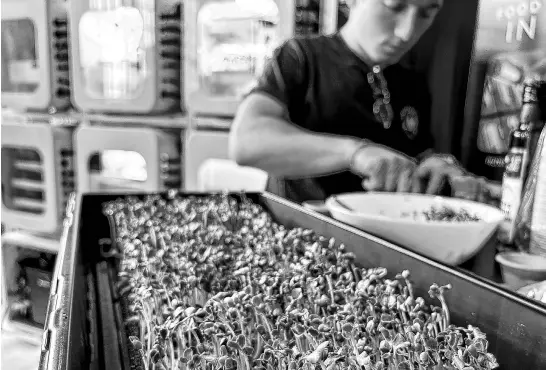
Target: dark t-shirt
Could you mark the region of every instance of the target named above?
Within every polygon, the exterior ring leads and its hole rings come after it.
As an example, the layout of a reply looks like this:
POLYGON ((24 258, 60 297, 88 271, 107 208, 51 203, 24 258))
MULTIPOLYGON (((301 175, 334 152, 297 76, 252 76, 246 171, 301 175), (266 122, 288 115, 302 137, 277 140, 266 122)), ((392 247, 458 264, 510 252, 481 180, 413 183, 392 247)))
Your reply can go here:
MULTIPOLYGON (((430 100, 424 79, 399 65, 390 66, 383 71, 390 93, 394 117, 391 127, 387 130, 374 116, 372 109, 375 100, 366 76, 371 69, 348 47, 340 35, 310 37, 291 39, 277 49, 252 93, 263 93, 273 98, 286 107, 293 124, 314 132, 342 135, 368 139, 376 143, 385 145, 411 156, 416 156, 433 146, 430 128, 430 100)), ((361 178, 347 171, 314 178, 290 179, 270 177, 268 184, 268 191, 297 202, 309 200, 323 200, 331 195, 346 192, 362 191, 361 178)))

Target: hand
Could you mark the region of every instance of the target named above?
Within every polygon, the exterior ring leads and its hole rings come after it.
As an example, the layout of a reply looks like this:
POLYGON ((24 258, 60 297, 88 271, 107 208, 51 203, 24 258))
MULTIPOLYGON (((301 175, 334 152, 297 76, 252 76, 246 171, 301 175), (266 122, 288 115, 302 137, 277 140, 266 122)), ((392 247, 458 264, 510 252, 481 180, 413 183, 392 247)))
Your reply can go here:
POLYGON ((364 189, 371 191, 400 192, 410 192, 412 183, 411 179, 416 166, 416 161, 396 151, 380 145, 375 144, 371 144, 361 148, 355 153, 351 169, 356 174, 364 178, 362 184, 364 189))
POLYGON ((501 183, 489 181, 485 178, 475 176, 471 174, 462 174, 464 175, 454 176, 449 179, 453 197, 494 205, 498 204, 500 200, 502 187, 501 183))
POLYGON ((445 181, 457 176, 460 176, 464 174, 464 170, 454 162, 450 163, 446 157, 439 155, 432 155, 423 161, 416 169, 413 177, 412 192, 417 193, 438 194, 445 184, 445 181))

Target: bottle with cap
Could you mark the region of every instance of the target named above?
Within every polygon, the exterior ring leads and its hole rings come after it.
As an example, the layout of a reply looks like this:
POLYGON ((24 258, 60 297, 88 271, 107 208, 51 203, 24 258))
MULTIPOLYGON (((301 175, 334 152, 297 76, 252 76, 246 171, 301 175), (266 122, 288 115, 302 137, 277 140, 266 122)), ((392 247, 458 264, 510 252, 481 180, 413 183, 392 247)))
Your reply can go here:
POLYGON ((527 177, 529 161, 535 150, 537 128, 542 128, 541 114, 538 99, 538 95, 542 82, 537 79, 528 79, 524 81, 522 100, 522 107, 520 117, 520 125, 511 135, 510 148, 505 160, 505 170, 503 176, 501 202, 501 209, 506 217, 499 227, 498 240, 505 244, 513 244, 517 227, 517 217, 522 201, 524 186, 527 177))
POLYGON ((541 207, 534 209, 535 205, 541 203, 541 199, 545 198, 546 194, 538 196, 545 184, 546 170, 542 170, 546 163, 546 151, 544 147, 546 136, 546 132, 544 125, 546 118, 546 81, 537 78, 532 81, 529 88, 524 89, 524 98, 527 102, 522 109, 522 115, 531 124, 529 156, 531 163, 529 167, 528 175, 523 192, 521 204, 516 219, 515 244, 520 250, 529 251, 531 239, 532 229, 536 230, 537 226, 536 219, 540 215, 534 213, 541 207))

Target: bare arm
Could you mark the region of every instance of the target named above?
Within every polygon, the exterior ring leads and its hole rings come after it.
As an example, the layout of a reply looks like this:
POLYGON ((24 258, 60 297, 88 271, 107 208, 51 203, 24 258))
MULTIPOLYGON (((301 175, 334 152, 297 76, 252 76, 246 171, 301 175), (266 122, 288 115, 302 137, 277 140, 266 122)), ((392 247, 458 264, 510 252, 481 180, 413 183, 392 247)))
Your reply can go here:
POLYGON ((325 175, 349 169, 351 158, 361 145, 358 139, 349 137, 314 133, 303 129, 289 122, 288 115, 285 107, 274 99, 264 94, 254 93, 247 97, 240 107, 230 134, 229 151, 231 158, 241 165, 256 167, 276 176, 293 178, 325 175))

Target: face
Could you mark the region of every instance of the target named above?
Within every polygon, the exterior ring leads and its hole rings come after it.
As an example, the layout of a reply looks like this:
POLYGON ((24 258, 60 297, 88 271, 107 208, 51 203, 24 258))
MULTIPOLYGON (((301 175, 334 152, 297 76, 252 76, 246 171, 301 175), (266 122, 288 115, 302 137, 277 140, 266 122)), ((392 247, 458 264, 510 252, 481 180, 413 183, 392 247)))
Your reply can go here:
POLYGON ((443 3, 443 0, 353 0, 346 35, 351 38, 352 43, 373 63, 386 65, 396 63, 417 41, 432 23, 443 3))

